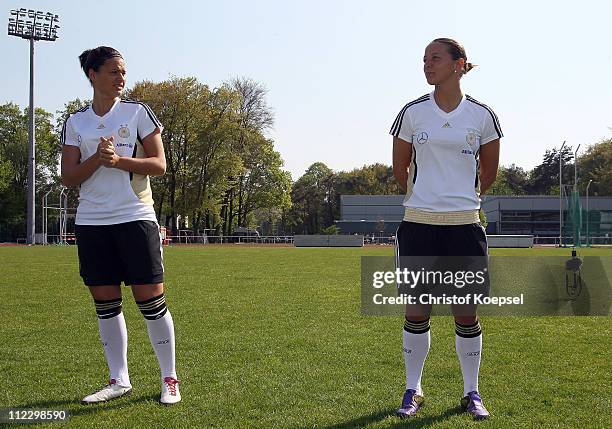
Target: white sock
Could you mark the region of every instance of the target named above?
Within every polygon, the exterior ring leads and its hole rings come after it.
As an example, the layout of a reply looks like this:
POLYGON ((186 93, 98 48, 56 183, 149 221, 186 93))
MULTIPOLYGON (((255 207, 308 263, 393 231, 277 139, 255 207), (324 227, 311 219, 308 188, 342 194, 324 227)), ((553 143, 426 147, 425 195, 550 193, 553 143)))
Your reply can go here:
POLYGON ((147 327, 150 340, 158 360, 160 368, 162 381, 166 377, 172 377, 177 379, 175 364, 175 340, 173 320, 168 309, 163 317, 154 320, 146 319, 147 327))
POLYGON ((104 348, 104 352, 109 369, 111 379, 115 379, 117 384, 124 387, 131 387, 128 371, 127 356, 127 332, 126 325, 123 313, 121 311, 116 317, 102 319, 98 319, 99 330, 100 338, 104 348))
POLYGON ((482 335, 479 323, 478 321, 473 325, 467 326, 456 324, 456 352, 460 363, 464 384, 464 396, 473 391, 478 391, 478 383, 479 369, 481 360, 482 344, 482 335), (463 335, 471 335, 468 337, 463 335))
POLYGON ((406 373, 406 389, 414 389, 418 395, 422 396, 423 392, 421 386, 421 379, 425 360, 427 356, 430 346, 430 340, 429 319, 422 322, 414 322, 406 321, 403 333, 403 351, 406 373), (421 333, 414 333, 415 331, 421 333))

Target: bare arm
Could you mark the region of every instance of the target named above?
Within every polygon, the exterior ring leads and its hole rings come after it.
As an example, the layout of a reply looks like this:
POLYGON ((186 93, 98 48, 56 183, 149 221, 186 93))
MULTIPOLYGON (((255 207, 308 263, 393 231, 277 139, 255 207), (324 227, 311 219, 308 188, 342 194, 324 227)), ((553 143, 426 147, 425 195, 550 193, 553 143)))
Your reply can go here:
POLYGON ((393 174, 400 188, 404 192, 406 192, 408 176, 408 169, 410 165, 412 157, 412 143, 407 142, 404 140, 394 136, 393 141, 393 174))
POLYGON ((120 157, 115 153, 101 153, 101 161, 102 165, 113 168, 117 168, 126 171, 144 175, 157 176, 164 175, 166 168, 166 160, 160 131, 158 127, 156 130, 143 139, 142 143, 146 156, 145 158, 120 157))
POLYGON ((482 146, 481 146, 479 155, 480 163, 480 170, 479 174, 480 180, 480 190, 481 194, 484 194, 494 182, 496 178, 499 164, 500 140, 496 139, 482 146))
POLYGON ((61 168, 61 181, 66 186, 78 186, 86 180, 102 165, 100 161, 100 151, 107 146, 101 143, 99 144, 97 152, 86 160, 82 162, 80 161, 81 153, 79 147, 70 145, 63 145, 62 149, 61 168))

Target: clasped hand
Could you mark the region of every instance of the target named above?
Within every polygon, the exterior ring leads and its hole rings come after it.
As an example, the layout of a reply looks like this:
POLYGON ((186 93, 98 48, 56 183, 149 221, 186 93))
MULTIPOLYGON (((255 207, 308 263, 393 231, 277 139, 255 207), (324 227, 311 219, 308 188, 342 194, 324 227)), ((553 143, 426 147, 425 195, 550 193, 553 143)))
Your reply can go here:
POLYGON ((115 168, 120 158, 115 152, 114 144, 113 143, 114 138, 112 135, 110 138, 100 137, 100 142, 98 146, 98 155, 101 165, 110 168, 115 168))

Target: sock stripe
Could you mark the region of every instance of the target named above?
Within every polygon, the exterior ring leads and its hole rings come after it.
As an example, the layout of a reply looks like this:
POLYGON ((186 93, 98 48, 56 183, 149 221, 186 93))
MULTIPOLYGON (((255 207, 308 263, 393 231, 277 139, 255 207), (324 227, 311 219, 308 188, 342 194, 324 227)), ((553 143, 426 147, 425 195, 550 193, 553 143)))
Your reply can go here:
POLYGON ((148 303, 138 303, 138 305, 141 310, 146 309, 153 309, 160 306, 161 305, 165 304, 165 298, 162 294, 162 296, 155 300, 155 301, 148 303))
POLYGON ((167 307, 164 294, 162 294, 148 300, 137 302, 139 308, 145 319, 150 320, 155 320, 160 318, 164 316, 167 311, 167 307))
POLYGON ((458 336, 465 338, 471 338, 478 337, 482 332, 480 324, 478 320, 474 324, 470 325, 462 325, 456 322, 455 323, 455 331, 458 336))
POLYGON ((164 306, 162 309, 151 311, 142 311, 140 312, 144 315, 145 319, 151 320, 155 320, 160 318, 164 316, 167 311, 167 307, 164 306))
POLYGON ((405 327, 417 329, 421 329, 426 328, 429 324, 429 322, 428 321, 418 322, 413 322, 406 320, 404 324, 405 327))
POLYGON ((149 299, 142 301, 137 301, 138 304, 148 304, 166 296, 164 294, 163 292, 161 295, 153 297, 149 299))
POLYGON ((113 303, 105 304, 96 303, 95 305, 97 309, 107 309, 115 307, 122 304, 121 299, 118 303, 114 302, 113 303))
POLYGON ((430 329, 430 318, 423 321, 411 321, 406 319, 404 323, 404 331, 415 334, 427 333, 430 329))
POLYGON ((117 299, 109 300, 94 300, 95 308, 99 319, 108 319, 119 315, 122 311, 122 297, 117 299))

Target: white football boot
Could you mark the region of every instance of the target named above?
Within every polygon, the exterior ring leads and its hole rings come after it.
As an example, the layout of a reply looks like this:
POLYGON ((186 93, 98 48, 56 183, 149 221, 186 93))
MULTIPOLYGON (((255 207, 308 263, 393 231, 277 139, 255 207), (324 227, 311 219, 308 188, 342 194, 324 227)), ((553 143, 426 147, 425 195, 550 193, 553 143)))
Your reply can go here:
POLYGON ((118 385, 115 379, 111 379, 108 385, 107 385, 100 390, 89 395, 84 398, 81 402, 83 404, 90 404, 102 402, 105 402, 109 400, 123 396, 128 395, 132 392, 132 386, 126 387, 118 385))
POLYGON ((178 385, 180 381, 172 377, 165 377, 162 383, 162 391, 160 401, 163 404, 168 405, 177 403, 181 401, 181 397, 178 385))

